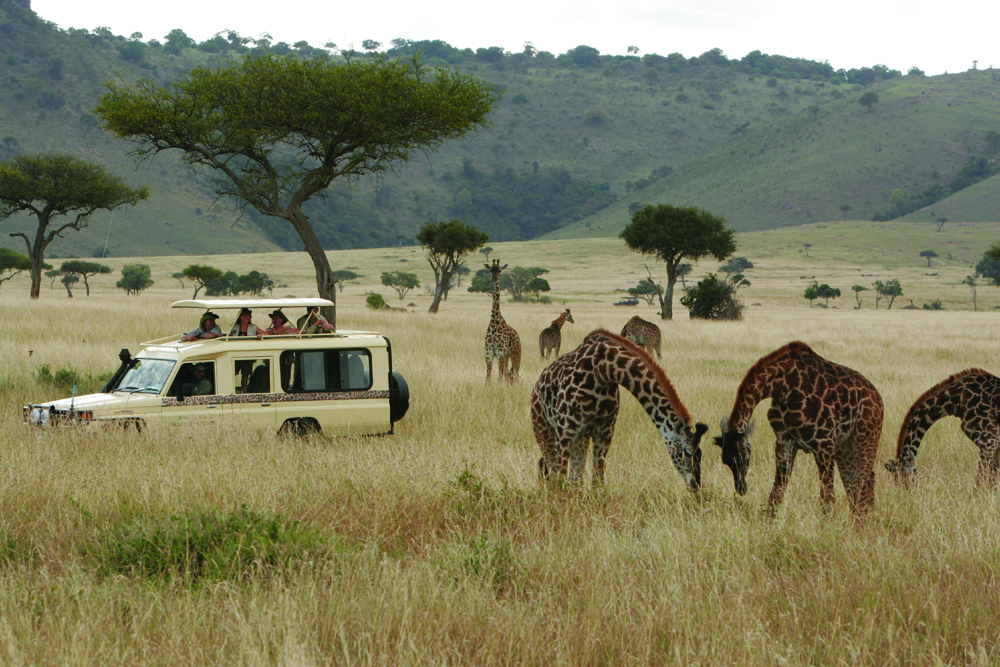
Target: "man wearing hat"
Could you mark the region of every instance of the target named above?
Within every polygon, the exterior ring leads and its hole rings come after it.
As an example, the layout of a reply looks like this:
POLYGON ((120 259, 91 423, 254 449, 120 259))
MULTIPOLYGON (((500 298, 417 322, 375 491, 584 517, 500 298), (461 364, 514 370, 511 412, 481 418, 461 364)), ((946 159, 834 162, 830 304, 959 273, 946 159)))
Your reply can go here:
POLYGON ((318 305, 307 308, 307 313, 298 319, 296 325, 299 331, 305 334, 324 333, 330 333, 334 331, 334 327, 320 314, 318 305))
POLYGON ((206 377, 206 365, 203 363, 196 363, 193 369, 192 395, 209 395, 213 394, 212 382, 206 377))
POLYGON ((183 334, 180 340, 183 342, 193 341, 199 339, 209 339, 222 336, 221 328, 215 323, 219 316, 211 311, 207 311, 200 317, 199 328, 183 334))
POLYGON ((271 318, 272 326, 262 332, 266 335, 284 335, 297 333, 297 330, 289 325, 287 317, 279 310, 275 310, 267 316, 271 318))

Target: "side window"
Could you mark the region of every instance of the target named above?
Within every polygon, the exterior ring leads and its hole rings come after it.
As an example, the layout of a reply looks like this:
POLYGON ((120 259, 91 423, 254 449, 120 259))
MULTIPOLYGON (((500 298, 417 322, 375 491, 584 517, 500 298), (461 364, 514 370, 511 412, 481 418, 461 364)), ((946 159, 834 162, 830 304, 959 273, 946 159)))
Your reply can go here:
POLYGON ((359 349, 350 350, 325 350, 287 351, 282 354, 280 360, 281 385, 285 392, 301 392, 348 391, 367 390, 371 385, 371 358, 369 350, 359 349))
POLYGON ((187 383, 192 385, 192 395, 213 395, 217 394, 216 385, 215 362, 211 361, 183 363, 171 385, 168 396, 176 397, 180 394, 182 386, 187 383))
POLYGON ((234 381, 233 385, 236 389, 236 393, 271 393, 271 359, 265 358, 234 359, 234 381))

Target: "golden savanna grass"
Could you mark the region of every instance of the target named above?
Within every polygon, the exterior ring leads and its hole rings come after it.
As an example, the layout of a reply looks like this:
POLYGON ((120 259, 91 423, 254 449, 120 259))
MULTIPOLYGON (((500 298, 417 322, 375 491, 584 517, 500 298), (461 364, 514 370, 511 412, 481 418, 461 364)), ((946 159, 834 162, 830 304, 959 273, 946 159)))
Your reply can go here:
MULTIPOLYGON (((289 440, 231 423, 149 428, 142 432, 30 429, 21 424, 20 405, 67 394, 38 376, 42 364, 95 377, 115 368, 118 349, 193 327, 196 311, 170 310, 169 302, 192 296, 168 275, 193 262, 266 271, 285 285, 274 296, 313 294, 310 265, 302 254, 147 259, 158 284, 138 298, 117 294, 106 276, 89 297, 44 289, 41 301, 30 303, 20 277, 3 285, 0 302, 0 660, 3 664, 266 665, 443 665, 994 664, 1000 661, 997 635, 1000 526, 996 490, 975 488, 977 453, 952 418, 933 426, 920 450, 920 486, 897 489, 878 464, 875 507, 864 525, 853 525, 838 481, 838 505, 829 516, 820 511, 814 462, 802 454, 777 520, 768 522, 761 511, 773 479, 773 438, 760 405, 747 496, 739 499, 711 441, 746 369, 761 355, 796 338, 866 375, 882 393, 887 412, 879 460, 892 456, 901 419, 914 399, 945 376, 974 365, 995 372, 1000 341, 996 288, 980 287, 979 312, 972 312, 966 258, 943 256, 931 269, 912 251, 878 260, 850 248, 870 222, 855 232, 825 227, 778 236, 742 235, 740 253, 754 261, 744 322, 692 322, 675 300, 675 320, 663 323, 663 366, 694 418, 709 424, 701 492, 688 494, 647 417, 626 394, 603 488, 542 488, 536 478, 537 449, 528 423, 528 399, 543 362, 537 353, 537 334, 567 306, 577 322, 563 327, 564 353, 597 326, 617 332, 634 313, 655 321, 655 307, 614 308, 623 288, 645 276, 642 259, 609 240, 493 244, 502 263, 550 268, 552 305, 502 302, 503 314, 521 336, 524 354, 519 383, 484 385, 483 338, 489 316, 489 297, 457 290, 434 317, 425 312, 431 296, 414 292, 401 302, 377 279, 382 270, 413 270, 427 283, 430 272, 419 251, 403 248, 330 253, 335 266, 353 266, 365 276, 338 295, 339 327, 380 330, 392 340, 394 365, 410 383, 412 408, 391 437, 289 440), (94 557, 94 545, 123 525, 162 525, 171 517, 193 512, 234 512, 240 507, 293 522, 326 540, 325 546, 239 576, 198 579, 104 571, 94 557), (852 284, 896 277, 905 289, 891 311, 853 307, 852 284), (813 275, 845 292, 829 309, 809 308, 801 293, 813 275), (364 306, 365 291, 380 291, 392 305, 416 304, 409 313, 370 312, 364 306), (941 298, 946 311, 899 310, 911 297, 917 305, 941 298)), ((975 261, 999 230, 981 225, 966 254, 975 261)))

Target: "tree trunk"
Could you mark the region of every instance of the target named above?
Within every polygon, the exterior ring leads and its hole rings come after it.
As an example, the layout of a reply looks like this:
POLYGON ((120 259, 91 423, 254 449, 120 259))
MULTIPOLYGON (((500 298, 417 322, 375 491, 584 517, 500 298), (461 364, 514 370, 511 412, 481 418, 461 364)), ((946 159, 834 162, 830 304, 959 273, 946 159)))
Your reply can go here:
POLYGON ((674 288, 677 278, 677 265, 667 261, 666 267, 667 271, 667 283, 664 290, 664 296, 660 303, 662 304, 661 315, 662 319, 672 319, 672 304, 674 288))
POLYGON ((72 298, 73 296, 70 283, 65 283, 65 286, 68 294, 68 298, 72 298))
POLYGON ((37 257, 33 255, 32 258, 32 268, 30 272, 31 281, 30 296, 31 299, 38 299, 40 296, 41 279, 42 271, 43 258, 40 253, 37 257))
POLYGON ((333 327, 337 329, 336 314, 336 285, 332 269, 328 258, 306 216, 300 208, 289 206, 288 210, 290 221, 304 243, 305 249, 313 263, 316 274, 317 289, 319 298, 330 300, 334 305, 329 307, 322 307, 321 313, 333 327))

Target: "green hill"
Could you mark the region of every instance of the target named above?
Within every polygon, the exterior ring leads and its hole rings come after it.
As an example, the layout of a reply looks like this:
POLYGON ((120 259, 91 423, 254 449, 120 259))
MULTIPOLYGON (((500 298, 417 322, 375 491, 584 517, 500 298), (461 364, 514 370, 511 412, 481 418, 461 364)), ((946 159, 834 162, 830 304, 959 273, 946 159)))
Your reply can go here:
MULTIPOLYGON (((828 64, 752 52, 736 61, 715 50, 688 59, 680 55, 603 56, 585 45, 559 55, 539 53, 504 54, 498 49, 458 50, 440 41, 394 43, 385 53, 389 58, 419 53, 428 65, 460 68, 506 89, 489 129, 416 157, 383 180, 336 184, 325 199, 310 202, 308 212, 325 248, 376 247, 409 242, 423 222, 457 217, 486 230, 494 241, 617 234, 636 206, 662 202, 696 205, 726 217, 740 231, 847 218, 866 219, 889 212, 902 191, 911 201, 936 183, 946 187, 972 158, 988 158, 994 169, 997 147, 990 139, 1000 128, 999 82, 996 71, 976 71, 936 77, 904 76, 877 66, 844 72, 828 64), (870 111, 857 103, 862 93, 871 91, 881 99, 870 111)), ((0 159, 20 152, 61 151, 99 162, 136 185, 150 185, 151 200, 124 214, 94 219, 89 229, 56 242, 51 249, 57 256, 89 256, 108 239, 110 253, 117 256, 257 252, 301 247, 286 222, 251 214, 239 220, 230 202, 216 202, 206 174, 192 173, 175 154, 163 154, 137 166, 128 154, 129 146, 101 131, 91 113, 107 79, 148 77, 163 85, 194 66, 263 49, 290 57, 331 58, 329 52, 306 44, 256 43, 228 31, 197 45, 176 28, 162 38, 122 37, 105 30, 59 29, 11 0, 0 2, 0 159)), ((907 220, 996 221, 997 175, 902 218, 907 220)), ((0 221, 0 243, 21 250, 7 235, 17 221, 0 221)))

